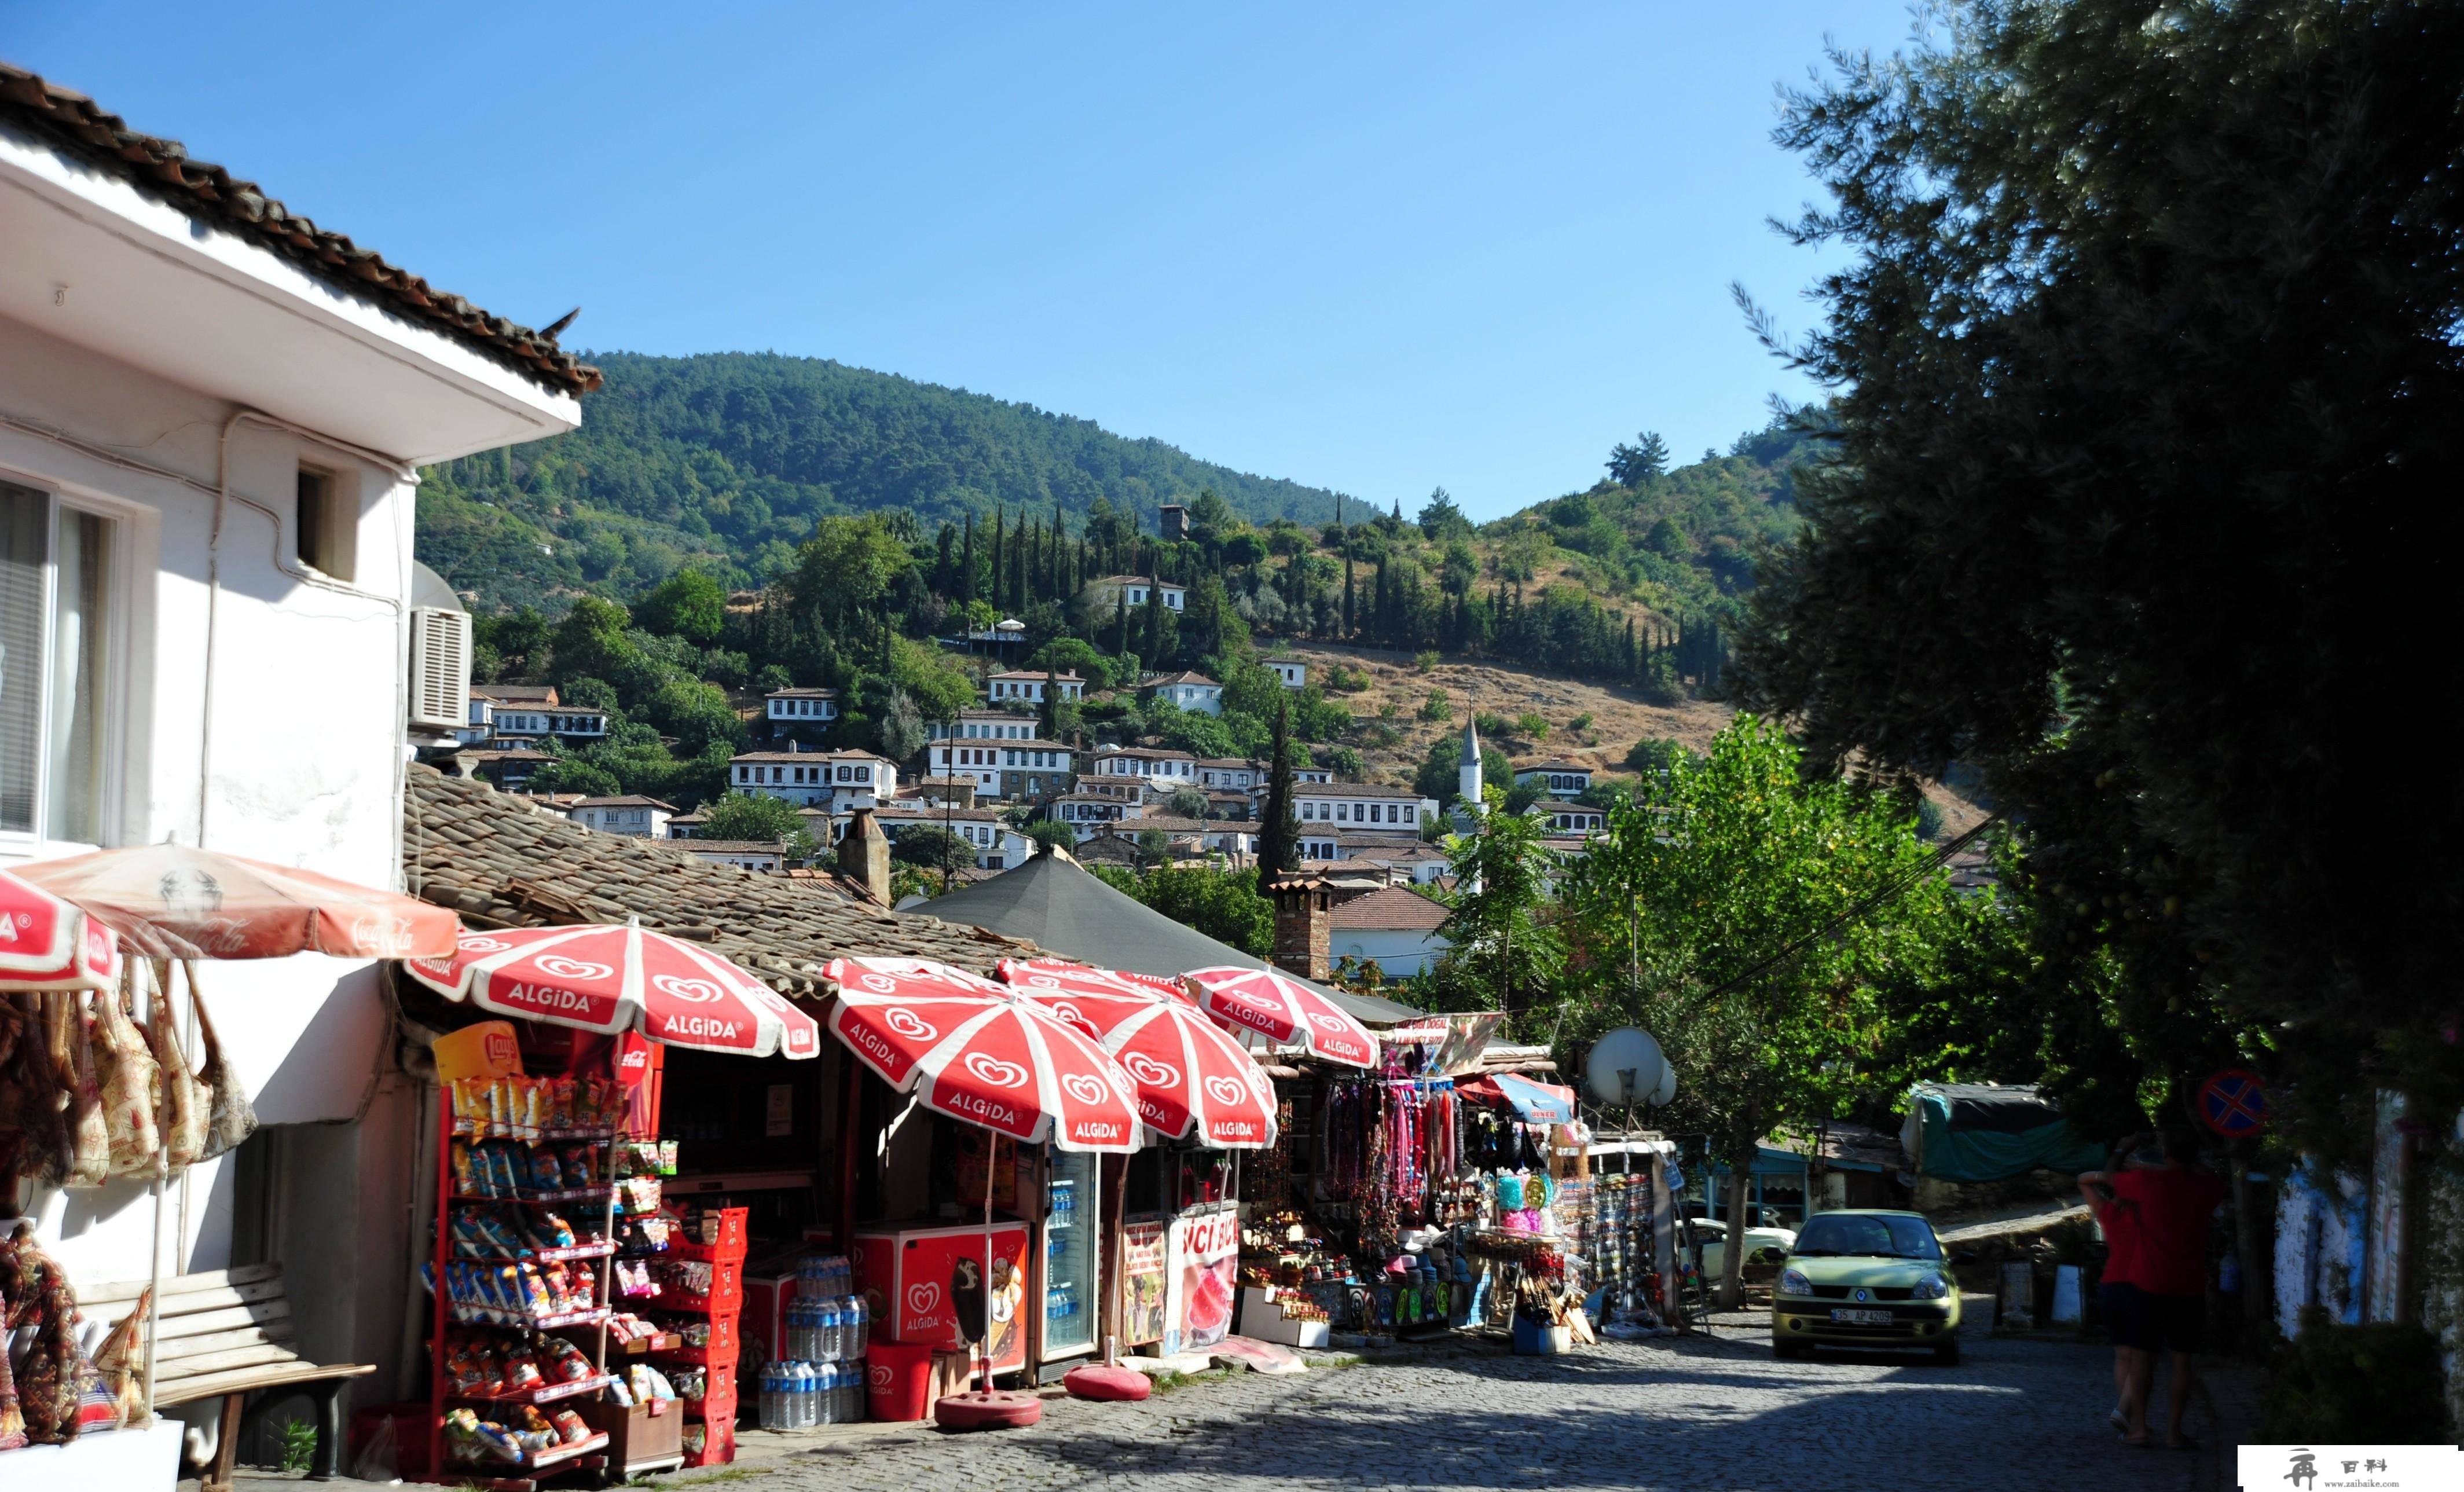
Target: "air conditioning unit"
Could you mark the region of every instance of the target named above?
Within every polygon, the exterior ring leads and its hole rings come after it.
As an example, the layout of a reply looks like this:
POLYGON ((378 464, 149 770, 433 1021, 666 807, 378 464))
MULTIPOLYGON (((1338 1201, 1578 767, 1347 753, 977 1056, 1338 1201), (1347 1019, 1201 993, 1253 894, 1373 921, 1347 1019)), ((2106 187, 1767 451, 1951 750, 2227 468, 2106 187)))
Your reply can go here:
POLYGON ((463 610, 437 607, 412 607, 411 615, 409 727, 414 731, 451 732, 468 727, 468 704, 472 646, 472 620, 463 610))

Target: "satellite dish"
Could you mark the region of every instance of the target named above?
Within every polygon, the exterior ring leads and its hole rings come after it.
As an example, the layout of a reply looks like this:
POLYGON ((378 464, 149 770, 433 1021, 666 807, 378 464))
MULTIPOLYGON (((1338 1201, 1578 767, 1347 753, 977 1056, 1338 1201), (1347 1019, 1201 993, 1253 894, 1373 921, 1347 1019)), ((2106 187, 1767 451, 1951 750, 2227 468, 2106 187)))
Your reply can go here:
POLYGON ((1663 1088, 1673 1097, 1674 1081, 1658 1042, 1639 1027, 1626 1026, 1605 1033, 1592 1047, 1586 1059, 1584 1080, 1587 1089, 1602 1106, 1617 1108, 1666 1101, 1656 1097, 1663 1088))
POLYGON ((1655 1108, 1664 1107, 1674 1099, 1677 1089, 1677 1077, 1673 1067, 1663 1061, 1661 1077, 1649 1099, 1649 1106, 1655 1108))

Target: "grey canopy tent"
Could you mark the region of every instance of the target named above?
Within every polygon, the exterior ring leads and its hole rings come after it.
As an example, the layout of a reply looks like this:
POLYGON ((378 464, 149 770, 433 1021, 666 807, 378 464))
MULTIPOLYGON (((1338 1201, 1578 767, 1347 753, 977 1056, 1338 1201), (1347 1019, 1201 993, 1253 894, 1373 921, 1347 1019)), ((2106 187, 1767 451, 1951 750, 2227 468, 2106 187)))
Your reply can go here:
MULTIPOLYGON (((912 913, 1029 939, 1050 953, 1102 967, 1168 977, 1209 966, 1267 967, 1265 962, 1168 917, 1103 882, 1064 853, 1044 852, 1020 867, 910 909, 912 913)), ((1342 1008, 1371 1026, 1387 1026, 1420 1019, 1423 1013, 1397 1002, 1313 985, 1342 1008)))

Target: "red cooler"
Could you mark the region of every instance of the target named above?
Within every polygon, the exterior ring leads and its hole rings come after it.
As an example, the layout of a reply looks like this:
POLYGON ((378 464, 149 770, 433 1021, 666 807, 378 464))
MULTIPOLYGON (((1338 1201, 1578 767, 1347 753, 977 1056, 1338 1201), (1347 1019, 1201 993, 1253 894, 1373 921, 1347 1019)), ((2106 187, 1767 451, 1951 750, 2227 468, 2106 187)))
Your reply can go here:
MULTIPOLYGON (((859 1230, 852 1241, 851 1262, 858 1284, 872 1309, 872 1340, 953 1349, 963 1346, 950 1299, 957 1263, 961 1257, 976 1262, 979 1275, 986 1249, 985 1228, 979 1224, 859 1230)), ((988 1352, 995 1371, 1014 1371, 1025 1367, 1024 1287, 1029 1231, 1023 1221, 995 1221, 990 1232, 993 1259, 1003 1283, 991 1296, 992 1334, 988 1352)))
POLYGON ((870 1419, 883 1421, 921 1421, 929 1412, 933 1347, 873 1340, 867 1345, 867 1383, 870 1419))

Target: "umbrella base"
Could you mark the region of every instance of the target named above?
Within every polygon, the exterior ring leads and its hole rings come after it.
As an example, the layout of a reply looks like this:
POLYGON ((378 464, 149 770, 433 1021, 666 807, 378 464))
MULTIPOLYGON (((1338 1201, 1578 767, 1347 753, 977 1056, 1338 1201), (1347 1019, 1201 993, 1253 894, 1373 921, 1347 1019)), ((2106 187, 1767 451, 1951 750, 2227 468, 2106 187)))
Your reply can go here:
POLYGON ((1039 1422, 1043 1414, 1041 1400, 1034 1394, 1002 1391, 979 1391, 945 1396, 935 1403, 935 1420, 946 1430, 960 1431, 1027 1427, 1039 1422))
POLYGON ((1064 1387, 1073 1397, 1105 1401, 1141 1401, 1151 1396, 1152 1385, 1145 1373, 1124 1366, 1087 1365, 1072 1370, 1063 1376, 1064 1387))

